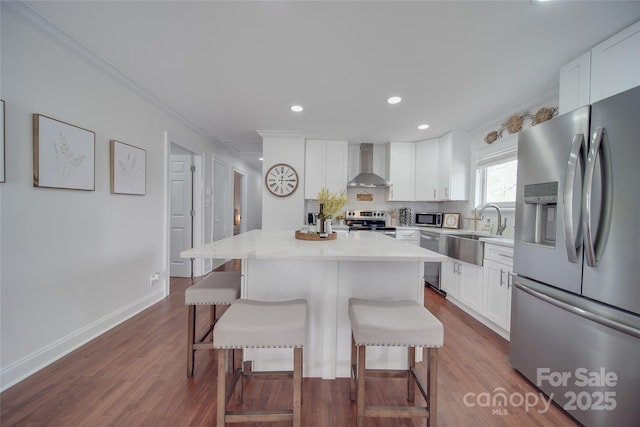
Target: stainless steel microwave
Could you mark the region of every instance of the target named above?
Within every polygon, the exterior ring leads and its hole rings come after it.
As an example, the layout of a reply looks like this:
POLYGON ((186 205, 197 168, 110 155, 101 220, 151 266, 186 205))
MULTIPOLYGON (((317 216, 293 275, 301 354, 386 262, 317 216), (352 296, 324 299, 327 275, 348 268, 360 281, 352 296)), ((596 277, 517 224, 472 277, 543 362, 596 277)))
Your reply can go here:
POLYGON ((443 213, 415 213, 415 225, 421 226, 434 227, 442 227, 443 213))

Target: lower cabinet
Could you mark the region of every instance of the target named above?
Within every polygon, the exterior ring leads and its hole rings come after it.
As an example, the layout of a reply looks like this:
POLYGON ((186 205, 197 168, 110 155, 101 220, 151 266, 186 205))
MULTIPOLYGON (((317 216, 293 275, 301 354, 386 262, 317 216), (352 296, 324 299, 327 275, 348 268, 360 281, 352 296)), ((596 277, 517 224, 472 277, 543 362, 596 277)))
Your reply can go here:
POLYGON ((455 298, 468 307, 476 311, 480 311, 482 304, 482 267, 457 260, 450 260, 442 264, 442 269, 441 286, 448 296, 455 298))
POLYGON ((481 313, 487 318, 508 332, 510 328, 511 298, 512 272, 512 267, 509 265, 490 260, 485 260, 484 264, 483 293, 482 309, 481 313))
POLYGON ((513 261, 513 248, 494 244, 485 243, 483 267, 453 259, 442 263, 441 272, 441 289, 447 293, 447 299, 465 311, 473 317, 506 339, 509 339, 511 312, 511 300, 513 261))

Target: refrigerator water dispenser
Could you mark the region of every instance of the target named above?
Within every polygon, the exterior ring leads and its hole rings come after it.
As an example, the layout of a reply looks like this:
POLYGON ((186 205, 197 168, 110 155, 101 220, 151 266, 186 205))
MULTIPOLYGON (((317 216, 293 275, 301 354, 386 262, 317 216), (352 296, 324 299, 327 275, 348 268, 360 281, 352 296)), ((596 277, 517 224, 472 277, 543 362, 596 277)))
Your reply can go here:
POLYGON ((524 224, 522 237, 523 241, 550 247, 555 247, 556 233, 558 186, 558 182, 552 182, 524 185, 524 224))

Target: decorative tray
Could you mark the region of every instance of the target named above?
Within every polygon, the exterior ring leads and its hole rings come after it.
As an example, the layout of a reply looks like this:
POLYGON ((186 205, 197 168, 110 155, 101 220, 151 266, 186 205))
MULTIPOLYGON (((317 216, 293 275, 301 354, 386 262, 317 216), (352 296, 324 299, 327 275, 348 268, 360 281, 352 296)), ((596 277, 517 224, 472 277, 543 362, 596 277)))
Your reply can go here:
POLYGON ((335 240, 337 237, 337 233, 333 232, 326 235, 326 237, 321 237, 320 233, 310 232, 303 232, 297 229, 295 233, 295 238, 301 240, 322 241, 331 240, 335 240))

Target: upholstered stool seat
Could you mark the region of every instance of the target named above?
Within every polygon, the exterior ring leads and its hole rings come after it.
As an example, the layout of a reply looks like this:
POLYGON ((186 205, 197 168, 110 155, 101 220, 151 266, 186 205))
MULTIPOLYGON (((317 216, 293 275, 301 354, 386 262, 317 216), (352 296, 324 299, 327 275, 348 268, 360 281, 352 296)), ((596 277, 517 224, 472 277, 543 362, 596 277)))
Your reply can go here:
POLYGON ((214 326, 217 320, 216 313, 216 307, 219 305, 229 305, 240 298, 241 274, 239 271, 214 271, 204 279, 198 283, 186 289, 185 294, 185 305, 189 306, 188 319, 188 332, 187 351, 188 355, 187 372, 187 376, 192 376, 194 369, 194 361, 195 351, 199 349, 213 349, 213 332, 214 326), (210 310, 209 326, 201 338, 196 339, 196 306, 209 306, 210 310))
POLYGON ((221 427, 229 423, 254 422, 267 422, 291 420, 293 425, 299 427, 301 422, 302 376, 303 349, 306 337, 307 302, 303 299, 285 301, 269 302, 240 299, 233 303, 221 317, 214 328, 214 346, 217 350, 218 364, 217 393, 217 426, 221 427), (227 411, 227 403, 237 385, 237 404, 242 404, 243 378, 247 375, 267 375, 271 378, 293 378, 293 398, 292 409, 275 410, 227 411), (226 380, 227 350, 242 350, 248 348, 293 348, 294 361, 293 371, 281 372, 246 372, 242 363, 235 371, 229 388, 227 389, 226 380))
POLYGON ((436 425, 437 387, 437 350, 443 346, 444 334, 442 323, 418 302, 409 300, 395 301, 383 301, 352 298, 349 301, 349 315, 352 329, 351 380, 351 399, 357 401, 357 425, 362 427, 365 417, 380 417, 403 418, 423 417, 428 419, 427 424, 432 427, 436 425), (416 383, 427 404, 425 407, 405 406, 396 407, 384 406, 365 406, 365 380, 366 376, 398 377, 407 378, 407 400, 413 403, 416 383), (376 370, 366 369, 366 346, 400 346, 409 348, 408 370, 376 370), (422 382, 415 370, 417 348, 426 347, 428 364, 427 373, 428 389, 422 382))

